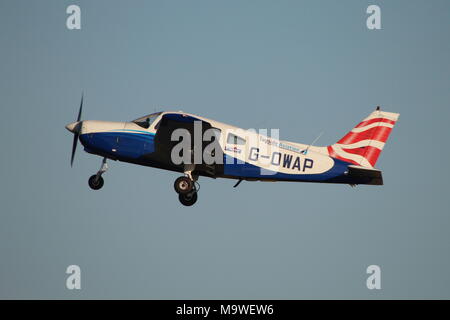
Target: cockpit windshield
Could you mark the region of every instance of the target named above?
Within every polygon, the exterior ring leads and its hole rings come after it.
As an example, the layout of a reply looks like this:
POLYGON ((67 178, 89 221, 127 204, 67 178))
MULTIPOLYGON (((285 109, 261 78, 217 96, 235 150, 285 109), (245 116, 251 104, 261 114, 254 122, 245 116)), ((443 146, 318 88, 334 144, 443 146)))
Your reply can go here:
POLYGON ((159 116, 163 112, 159 112, 151 114, 141 117, 132 121, 133 122, 142 127, 146 129, 148 129, 151 125, 159 116))

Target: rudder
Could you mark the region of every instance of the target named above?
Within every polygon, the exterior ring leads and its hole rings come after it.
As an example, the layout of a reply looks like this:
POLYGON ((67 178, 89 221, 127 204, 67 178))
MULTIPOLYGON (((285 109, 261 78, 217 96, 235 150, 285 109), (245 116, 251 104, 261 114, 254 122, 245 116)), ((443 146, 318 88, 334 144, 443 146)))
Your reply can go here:
POLYGON ((400 114, 396 113, 382 111, 378 108, 356 126, 335 144, 327 147, 329 155, 335 158, 357 165, 370 168, 374 167, 383 149, 394 126, 400 114))

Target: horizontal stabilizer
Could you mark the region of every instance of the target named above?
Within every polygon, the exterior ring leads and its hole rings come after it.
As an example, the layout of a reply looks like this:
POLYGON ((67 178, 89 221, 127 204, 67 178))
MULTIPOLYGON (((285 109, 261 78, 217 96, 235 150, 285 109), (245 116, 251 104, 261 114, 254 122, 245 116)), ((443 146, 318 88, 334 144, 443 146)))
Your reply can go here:
POLYGON ((374 169, 360 166, 352 165, 347 166, 349 170, 348 175, 356 184, 379 185, 383 185, 383 181, 382 174, 381 170, 374 169))

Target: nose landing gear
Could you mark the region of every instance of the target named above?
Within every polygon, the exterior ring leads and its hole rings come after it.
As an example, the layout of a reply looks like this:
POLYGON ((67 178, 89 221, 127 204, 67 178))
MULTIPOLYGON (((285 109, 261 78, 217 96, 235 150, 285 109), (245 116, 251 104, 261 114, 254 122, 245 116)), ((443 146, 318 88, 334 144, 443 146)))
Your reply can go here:
POLYGON ((91 176, 88 181, 89 187, 94 190, 98 190, 102 188, 104 184, 104 179, 102 178, 102 174, 106 172, 108 170, 108 166, 106 160, 108 159, 104 158, 102 161, 102 164, 100 169, 99 170, 96 174, 91 176))
POLYGON ((104 184, 104 180, 101 176, 97 177, 97 175, 93 175, 89 178, 88 183, 90 188, 94 190, 98 190, 102 188, 104 184))

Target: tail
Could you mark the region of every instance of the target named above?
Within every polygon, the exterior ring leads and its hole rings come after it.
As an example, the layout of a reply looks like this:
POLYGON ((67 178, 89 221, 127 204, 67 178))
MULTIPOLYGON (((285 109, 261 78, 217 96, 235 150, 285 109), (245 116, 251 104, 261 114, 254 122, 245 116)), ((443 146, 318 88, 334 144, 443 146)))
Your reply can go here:
POLYGON ((356 165, 369 168, 373 168, 399 116, 398 113, 385 112, 380 110, 380 106, 355 127, 335 144, 327 147, 328 152, 330 156, 356 165))

